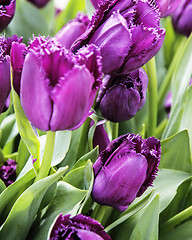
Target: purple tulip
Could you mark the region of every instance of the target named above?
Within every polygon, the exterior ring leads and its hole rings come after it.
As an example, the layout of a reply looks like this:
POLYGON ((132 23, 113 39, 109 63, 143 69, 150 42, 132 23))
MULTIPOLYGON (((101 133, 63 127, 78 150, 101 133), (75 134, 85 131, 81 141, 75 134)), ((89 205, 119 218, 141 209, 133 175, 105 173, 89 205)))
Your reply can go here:
POLYGON ((102 0, 91 0, 91 2, 95 9, 97 9, 98 8, 101 1, 102 0))
POLYGON ((106 131, 105 132, 104 125, 104 121, 99 121, 101 122, 98 122, 96 127, 95 130, 93 138, 93 147, 99 146, 99 153, 100 153, 106 148, 110 141, 106 131))
POLYGON ((26 1, 30 2, 37 7, 40 8, 44 7, 50 0, 28 0, 26 1))
POLYGON ((159 8, 159 9, 161 13, 161 17, 163 17, 163 18, 168 16, 174 13, 174 12, 177 8, 179 5, 181 1, 182 0, 156 0, 156 3, 159 8))
POLYGON ((5 36, 1 36, 0 39, 0 113, 1 113, 4 107, 6 101, 11 89, 10 80, 10 55, 11 47, 13 42, 21 42, 23 38, 19 38, 15 35, 14 35, 10 38, 5 38, 5 36))
POLYGON ((0 179, 5 183, 6 187, 7 187, 13 183, 16 179, 16 169, 17 165, 15 161, 11 159, 10 159, 4 163, 0 168, 0 179))
POLYGON ((192 0, 183 0, 179 6, 173 14, 172 17, 174 29, 181 34, 185 35, 185 36, 189 37, 189 36, 192 31, 192 0))
POLYGON ((93 199, 100 204, 104 205, 108 205, 113 207, 122 212, 126 210, 128 206, 132 203, 135 198, 140 196, 150 185, 151 187, 156 175, 158 170, 158 166, 160 161, 161 149, 159 140, 153 137, 147 139, 143 139, 138 135, 130 134, 126 134, 112 141, 108 146, 99 156, 93 167, 95 178, 92 194, 93 199))
POLYGON ((50 235, 49 240, 73 239, 84 240, 111 240, 110 236, 106 233, 100 223, 95 220, 81 214, 75 216, 71 218, 70 219, 70 215, 66 215, 64 216, 60 214, 57 219, 53 227, 50 235))
POLYGON ((104 118, 113 122, 120 122, 128 120, 135 116, 135 115, 143 106, 146 100, 146 94, 148 82, 148 77, 145 71, 141 68, 137 70, 126 75, 118 76, 114 77, 112 76, 106 75, 104 79, 103 85, 100 91, 97 101, 100 101, 100 110, 104 118))
POLYGON ((94 15, 88 28, 72 46, 73 51, 75 51, 80 47, 88 43, 93 43, 100 48, 103 62, 103 72, 106 74, 126 74, 137 69, 146 63, 158 52, 162 45, 166 30, 160 27, 160 15, 159 10, 155 7, 151 1, 141 0, 140 1, 136 0, 107 0, 105 1, 101 1, 99 6, 94 15))
POLYGON ((69 50, 71 46, 76 39, 84 33, 87 27, 90 22, 89 18, 85 14, 81 14, 79 13, 75 19, 71 21, 66 25, 56 34, 54 38, 65 47, 69 50))
POLYGON ((94 101, 98 89, 100 85, 102 76, 101 65, 101 59, 99 49, 93 45, 90 45, 79 50, 76 55, 73 54, 60 45, 57 41, 42 37, 36 37, 31 43, 24 61, 21 77, 21 88, 20 92, 21 102, 25 114, 35 127, 45 131, 50 130, 54 131, 70 129, 70 130, 78 128, 86 119, 89 115, 89 111, 94 101))
POLYGON ((0 0, 0 32, 1 32, 6 28, 13 18, 13 17, 15 13, 16 4, 16 0, 10 0, 12 1, 8 0, 9 1, 4 0, 0 0))

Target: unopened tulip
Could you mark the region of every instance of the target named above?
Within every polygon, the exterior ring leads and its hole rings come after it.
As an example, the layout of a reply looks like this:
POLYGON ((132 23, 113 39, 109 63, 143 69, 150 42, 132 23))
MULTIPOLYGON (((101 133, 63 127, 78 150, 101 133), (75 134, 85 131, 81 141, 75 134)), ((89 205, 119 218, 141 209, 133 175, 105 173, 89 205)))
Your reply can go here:
POLYGON ((148 77, 145 71, 141 68, 137 70, 126 75, 118 76, 114 77, 107 75, 104 80, 104 84, 100 91, 103 93, 99 95, 100 99, 100 110, 104 118, 113 122, 120 122, 128 120, 135 116, 135 115, 143 106, 146 100, 146 94, 148 82, 148 77))
POLYGON ((0 0, 0 32, 1 32, 6 28, 13 18, 15 13, 16 4, 16 0, 7 0, 9 1, 4 0, 0 0))
POLYGON ((121 212, 126 210, 129 205, 133 202, 135 198, 140 196, 149 186, 151 186, 156 176, 160 159, 161 152, 160 141, 153 137, 147 139, 143 139, 138 135, 130 134, 126 134, 112 141, 108 146, 99 156, 93 167, 95 178, 94 184, 92 192, 92 199, 102 205, 108 205, 115 208, 121 212))
POLYGON ((182 34, 188 37, 191 34, 192 30, 192 0, 182 0, 179 6, 173 14, 172 17, 174 29, 181 34, 182 34))
POLYGON ((85 216, 81 214, 75 216, 71 218, 70 219, 70 215, 64 215, 64 217, 61 213, 56 220, 50 234, 49 240, 73 239, 84 240, 92 239, 93 240, 111 240, 110 236, 106 233, 100 223, 93 219, 89 217, 85 216))
POLYGON ((160 13, 156 6, 155 7, 151 1, 142 0, 138 1, 130 0, 108 0, 99 2, 99 7, 96 11, 87 30, 79 38, 72 46, 73 51, 75 51, 84 44, 92 43, 96 45, 100 48, 103 62, 103 72, 106 74, 126 74, 139 68, 151 59, 161 48, 165 35, 165 29, 160 27, 160 13))
POLYGON ((87 27, 90 22, 89 17, 88 19, 87 15, 79 13, 76 18, 71 21, 60 30, 54 37, 55 39, 65 47, 68 49, 70 49, 71 45, 75 42, 76 39, 84 33, 87 27))
POLYGON ((89 115, 90 110, 101 82, 102 75, 101 68, 101 59, 99 49, 93 45, 90 45, 79 50, 76 55, 73 54, 60 45, 57 41, 40 37, 36 37, 31 43, 27 54, 24 61, 21 77, 21 88, 20 92, 21 102, 25 114, 35 127, 45 131, 50 130, 54 131, 70 129, 70 130, 78 128, 86 119, 89 115))

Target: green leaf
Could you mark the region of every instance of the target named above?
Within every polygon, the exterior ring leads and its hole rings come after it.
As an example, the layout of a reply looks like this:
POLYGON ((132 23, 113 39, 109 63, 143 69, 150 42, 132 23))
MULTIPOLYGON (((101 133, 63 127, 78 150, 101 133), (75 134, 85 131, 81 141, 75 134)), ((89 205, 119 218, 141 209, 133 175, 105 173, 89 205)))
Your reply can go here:
POLYGON ((162 152, 160 164, 160 168, 165 168, 178 170, 187 172, 191 172, 192 168, 191 167, 191 156, 189 139, 189 135, 187 130, 184 130, 180 132, 165 140, 161 141, 161 146, 162 152))
POLYGON ((0 195, 0 215, 1 215, 3 211, 6 206, 15 196, 26 184, 27 183, 34 178, 35 178, 35 173, 33 169, 27 173, 21 178, 16 181, 5 189, 0 195))
POLYGON ((56 181, 66 172, 67 168, 63 168, 56 171, 58 172, 54 174, 38 181, 28 188, 18 199, 14 205, 0 232, 0 239, 6 239, 25 240, 32 224, 37 213, 43 197, 45 193, 49 186, 50 186, 56 181))
POLYGON ((0 195, 6 188, 6 187, 3 181, 0 179, 0 195))
POLYGON ((32 4, 30 2, 22 0, 17 0, 16 3, 16 10, 15 15, 12 21, 9 25, 7 31, 7 35, 11 35, 15 34, 19 36, 23 36, 24 40, 24 42, 28 42, 30 37, 31 39, 33 35, 48 35, 49 33, 48 25, 47 25, 45 20, 40 12, 40 10, 32 4))
POLYGON ((32 128, 31 124, 29 122, 22 108, 19 97, 13 88, 12 86, 12 91, 14 107, 15 111, 16 119, 19 131, 19 132, 29 151, 32 155, 34 159, 38 159, 39 161, 40 155, 40 143, 35 133, 32 128))
POLYGON ((163 139, 167 138, 172 135, 178 132, 181 122, 184 109, 187 99, 187 95, 188 87, 192 71, 191 64, 192 66, 192 33, 191 35, 188 39, 185 46, 184 45, 183 51, 179 60, 172 78, 172 84, 171 88, 173 101, 171 109, 170 117, 167 125, 164 131, 162 138, 163 139))
POLYGON ((191 240, 192 235, 191 234, 192 224, 192 220, 188 221, 180 225, 169 232, 169 233, 164 236, 160 237, 160 240, 182 240, 180 239, 187 240, 191 240))
POLYGON ((130 238, 130 240, 157 240, 158 238, 158 234, 159 216, 159 195, 157 195, 146 209, 134 228, 130 238))
MULTIPOLYGON (((34 240, 38 240, 47 239, 47 237, 49 230, 53 223, 56 217, 61 213, 64 215, 72 213, 74 208, 76 209, 76 205, 79 206, 79 204, 85 196, 87 192, 86 190, 82 190, 75 188, 69 184, 62 181, 61 180, 58 184, 56 195, 49 206, 49 207, 47 211, 43 217, 40 223, 38 223, 34 229, 30 232, 30 234, 27 239, 34 240)), ((76 214, 76 212, 73 213, 76 214)))
POLYGON ((5 145, 8 139, 14 125, 15 121, 15 114, 11 114, 7 116, 6 116, 0 125, 1 134, 0 143, 0 148, 3 148, 5 145))
POLYGON ((18 149, 18 154, 16 158, 17 166, 17 170, 16 168, 17 177, 25 165, 27 161, 30 156, 30 154, 23 140, 21 138, 18 149))
MULTIPOLYGON (((184 110, 183 117, 181 123, 180 130, 182 130, 187 128, 189 133, 190 139, 190 146, 192 150, 192 123, 191 125, 192 113, 191 109, 192 103, 192 85, 191 85, 188 92, 188 99, 184 110)), ((184 154, 184 151, 183 152, 184 154)))
POLYGON ((61 12, 59 14, 56 18, 55 22, 55 26, 54 31, 55 29, 55 34, 66 24, 67 24, 69 20, 71 20, 76 17, 77 13, 85 10, 85 1, 83 0, 70 0, 66 8, 61 12))

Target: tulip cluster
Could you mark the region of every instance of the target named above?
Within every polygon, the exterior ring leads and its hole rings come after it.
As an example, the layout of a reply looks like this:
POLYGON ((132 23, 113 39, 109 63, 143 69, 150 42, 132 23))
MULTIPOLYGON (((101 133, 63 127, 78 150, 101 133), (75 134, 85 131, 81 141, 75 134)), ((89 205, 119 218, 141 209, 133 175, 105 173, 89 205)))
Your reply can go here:
POLYGON ((150 186, 151 186, 156 176, 160 159, 161 151, 160 141, 153 137, 144 140, 138 135, 131 134, 127 134, 112 141, 108 146, 99 156, 93 167, 95 178, 92 194, 93 199, 100 204, 104 205, 108 205, 113 207, 122 212, 126 210, 128 206, 132 203, 135 198, 139 196, 150 186))
POLYGON ((70 215, 65 215, 64 217, 61 213, 56 220, 56 221, 52 229, 49 240, 71 239, 75 239, 84 240, 88 239, 103 240, 111 240, 110 236, 106 233, 100 223, 95 220, 80 214, 74 217, 70 218, 70 215))

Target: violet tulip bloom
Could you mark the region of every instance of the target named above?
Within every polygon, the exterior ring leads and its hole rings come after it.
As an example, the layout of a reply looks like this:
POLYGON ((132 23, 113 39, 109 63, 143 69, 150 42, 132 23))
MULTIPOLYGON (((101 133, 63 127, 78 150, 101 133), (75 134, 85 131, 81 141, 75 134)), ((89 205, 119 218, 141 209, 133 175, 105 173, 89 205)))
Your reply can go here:
POLYGON ((21 77, 21 85, 20 96, 23 109, 27 117, 35 127, 45 131, 50 130, 54 131, 61 130, 72 130, 78 128, 86 119, 89 115, 90 110, 101 82, 102 75, 101 66, 101 59, 99 49, 93 45, 90 45, 79 50, 76 55, 73 54, 63 47, 56 41, 52 39, 46 39, 42 37, 36 37, 31 43, 24 61, 21 77))
POLYGON ((139 68, 151 59, 161 49, 165 34, 165 29, 160 27, 160 14, 157 8, 151 1, 141 0, 105 0, 107 1, 102 0, 94 15, 88 28, 72 46, 73 51, 75 51, 84 44, 92 43, 96 45, 100 48, 103 62, 103 72, 106 74, 126 74, 139 68))
POLYGON ((16 0, 10 0, 12 1, 8 0, 9 1, 4 0, 0 0, 0 32, 1 32, 6 28, 13 18, 15 13, 16 4, 16 0))
POLYGON ((14 35, 10 38, 5 38, 5 36, 1 36, 0 39, 0 113, 1 113, 3 109, 7 98, 9 94, 11 89, 10 78, 10 55, 11 47, 13 42, 21 42, 23 38, 19 38, 15 35, 14 35))
POLYGON ((76 18, 71 21, 60 30, 54 37, 58 42, 68 49, 70 49, 71 46, 75 40, 83 34, 87 28, 87 27, 90 22, 89 18, 85 14, 79 13, 76 18))
POLYGON ((118 76, 114 77, 107 75, 105 76, 104 81, 97 100, 100 102, 100 110, 104 118, 113 122, 120 122, 128 120, 135 116, 135 115, 143 106, 146 100, 146 94, 148 82, 148 77, 145 71, 141 68, 137 70, 126 75, 118 76))
POLYGON ((111 240, 110 236, 106 233, 100 223, 95 220, 81 214, 75 216, 71 218, 70 219, 70 215, 65 215, 64 217, 61 213, 56 220, 56 221, 51 231, 51 233, 49 239, 50 240, 72 239, 85 240, 111 240))
POLYGON ((37 7, 40 8, 44 7, 50 0, 28 0, 26 1, 30 2, 37 7))
POLYGON ((112 141, 108 146, 99 156, 93 167, 95 178, 94 184, 92 192, 92 196, 93 200, 103 205, 108 205, 117 209, 122 212, 126 210, 129 205, 133 202, 135 198, 140 196, 150 185, 151 187, 156 175, 158 170, 158 166, 160 161, 161 149, 159 140, 153 137, 147 139, 143 139, 138 135, 130 134, 126 134, 112 141))
POLYGON ((172 16, 173 24, 174 28, 177 32, 186 36, 189 37, 189 36, 192 31, 192 0, 183 0, 172 16))
POLYGON ((156 3, 161 13, 161 17, 166 17, 174 13, 174 12, 177 8, 179 5, 181 1, 182 0, 156 0, 156 3))
POLYGON ((11 159, 10 159, 4 163, 0 168, 0 179, 5 183, 6 187, 7 187, 13 183, 16 179, 16 169, 17 165, 15 161, 11 159))

